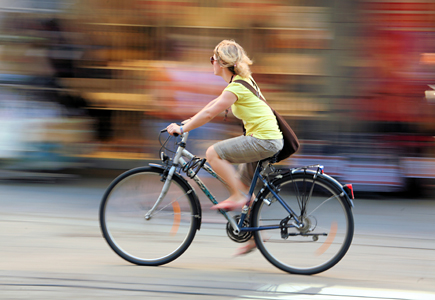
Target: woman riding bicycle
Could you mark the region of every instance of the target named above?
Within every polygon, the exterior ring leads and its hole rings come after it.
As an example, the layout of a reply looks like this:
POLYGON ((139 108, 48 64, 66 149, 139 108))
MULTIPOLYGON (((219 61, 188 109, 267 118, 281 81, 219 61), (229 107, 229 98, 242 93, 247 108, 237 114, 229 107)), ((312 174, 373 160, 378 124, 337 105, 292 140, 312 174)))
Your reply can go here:
POLYGON ((283 148, 283 137, 274 114, 267 104, 256 96, 249 90, 241 84, 233 81, 243 80, 249 83, 261 93, 255 82, 251 76, 251 72, 249 67, 252 63, 243 48, 233 40, 223 40, 214 48, 214 54, 210 59, 214 70, 214 74, 220 76, 229 83, 220 96, 212 101, 190 119, 183 122, 182 126, 172 123, 166 128, 170 134, 188 132, 207 123, 219 114, 230 108, 235 116, 243 121, 247 134, 219 142, 207 148, 206 159, 217 174, 228 184, 230 191, 230 197, 224 201, 212 207, 212 209, 221 209, 229 211, 241 208, 250 200, 244 193, 248 193, 254 171, 258 161, 273 156, 283 148), (237 173, 232 164, 234 163, 241 164, 237 173))
MULTIPOLYGON (((201 190, 227 220, 226 230, 229 238, 236 242, 248 242, 237 250, 237 255, 246 254, 257 247, 268 261, 281 270, 291 273, 309 275, 325 271, 337 264, 345 255, 351 244, 354 232, 352 185, 344 185, 323 172, 323 165, 314 165, 282 170, 267 167, 276 161, 266 159, 277 154, 276 159, 287 155, 286 148, 280 152, 283 142, 277 123, 282 124, 279 115, 276 119, 274 114, 255 90, 256 85, 250 75, 249 66, 251 62, 241 47, 233 41, 224 40, 215 49, 211 60, 215 74, 220 76, 229 83, 220 96, 208 104, 189 121, 180 126, 171 123, 167 128, 170 134, 188 132, 208 122, 220 113, 231 107, 236 117, 243 120, 248 135, 234 138, 216 143, 207 150, 207 158, 212 166, 228 184, 231 191, 230 197, 219 204, 197 174, 200 169, 216 177, 215 173, 204 161, 185 149, 189 134, 183 135, 182 143, 178 143, 172 162, 166 154, 168 138, 162 145, 162 165, 156 164, 132 169, 120 175, 110 184, 103 197, 100 207, 100 224, 103 235, 111 248, 122 258, 132 263, 147 266, 156 266, 166 264, 176 259, 186 251, 201 227, 202 211, 198 196, 192 186, 177 170, 183 171, 196 182, 201 190), (256 166, 255 176, 262 185, 253 202, 237 216, 224 212, 240 208, 249 201, 245 194, 251 177, 251 171, 257 160, 266 162, 256 166), (233 167, 232 163, 243 163, 238 175, 233 167)), ((282 127, 286 137, 286 128, 282 127)))

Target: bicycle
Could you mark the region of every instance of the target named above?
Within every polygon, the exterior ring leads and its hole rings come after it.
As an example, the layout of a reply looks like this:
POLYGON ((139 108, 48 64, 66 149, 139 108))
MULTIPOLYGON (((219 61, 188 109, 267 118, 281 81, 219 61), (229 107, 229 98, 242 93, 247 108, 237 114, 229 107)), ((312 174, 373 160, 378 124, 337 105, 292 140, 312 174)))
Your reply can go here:
MULTIPOLYGON (((325 173, 323 166, 317 165, 288 169, 278 169, 273 165, 276 161, 275 156, 258 162, 249 192, 250 198, 256 190, 254 200, 244 206, 240 215, 233 216, 224 210, 218 210, 228 221, 226 228, 228 237, 235 242, 245 242, 254 237, 257 247, 265 258, 276 267, 289 273, 309 275, 325 271, 337 264, 345 255, 351 244, 354 231, 354 222, 351 208, 353 207, 353 190, 351 185, 343 185, 325 173), (260 189, 255 189, 257 181, 263 185, 260 189)), ((154 266, 162 265, 173 261, 185 252, 193 240, 197 230, 200 230, 202 215, 201 205, 195 191, 191 185, 181 174, 182 171, 193 180, 214 205, 218 203, 198 175, 200 169, 204 170, 215 178, 224 183, 206 162, 185 149, 189 133, 185 133, 178 138, 169 136, 163 144, 161 140, 162 129, 159 139, 162 146, 160 156, 163 164, 152 164, 127 171, 116 178, 110 185, 103 196, 99 212, 101 229, 104 237, 114 252, 127 261, 137 265, 154 266), (172 138, 176 139, 176 151, 172 151, 173 159, 169 155, 168 141, 172 138)))

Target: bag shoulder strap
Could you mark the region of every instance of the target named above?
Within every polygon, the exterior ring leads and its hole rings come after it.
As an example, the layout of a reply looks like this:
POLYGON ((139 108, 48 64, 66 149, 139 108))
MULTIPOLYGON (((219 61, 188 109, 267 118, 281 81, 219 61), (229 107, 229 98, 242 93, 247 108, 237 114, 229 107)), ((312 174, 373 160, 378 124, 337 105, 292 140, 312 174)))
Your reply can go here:
POLYGON ((257 90, 251 85, 247 82, 243 80, 236 80, 233 82, 238 83, 239 83, 246 87, 248 89, 255 95, 260 99, 266 103, 266 104, 270 106, 267 102, 261 95, 258 90, 257 90))

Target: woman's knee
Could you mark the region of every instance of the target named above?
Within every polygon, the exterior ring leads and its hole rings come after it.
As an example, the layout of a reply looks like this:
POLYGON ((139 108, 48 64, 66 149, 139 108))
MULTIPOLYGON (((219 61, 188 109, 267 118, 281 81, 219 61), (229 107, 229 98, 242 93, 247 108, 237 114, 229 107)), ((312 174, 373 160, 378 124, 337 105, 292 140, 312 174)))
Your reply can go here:
POLYGON ((207 149, 206 154, 206 159, 209 161, 216 160, 214 159, 219 159, 219 156, 213 146, 211 146, 207 149))

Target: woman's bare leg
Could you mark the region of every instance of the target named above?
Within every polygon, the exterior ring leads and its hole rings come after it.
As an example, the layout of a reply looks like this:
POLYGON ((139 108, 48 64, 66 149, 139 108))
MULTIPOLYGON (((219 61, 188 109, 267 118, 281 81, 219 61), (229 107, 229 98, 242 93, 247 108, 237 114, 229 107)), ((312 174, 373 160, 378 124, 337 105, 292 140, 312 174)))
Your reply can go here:
MULTIPOLYGON (((256 245, 253 235, 250 240, 249 240, 242 246, 237 249, 235 254, 234 255, 234 256, 238 256, 245 255, 251 252, 256 249, 256 245)), ((249 191, 249 187, 245 185, 242 183, 244 188, 241 190, 247 194, 249 191)), ((255 196, 256 195, 252 194, 250 202, 254 201, 255 200, 255 196)))
MULTIPOLYGON (((232 164, 227 161, 221 159, 216 152, 212 146, 207 150, 206 157, 208 162, 209 162, 213 169, 229 186, 231 195, 228 199, 214 206, 214 208, 226 208, 224 207, 219 207, 219 205, 225 202, 233 202, 237 204, 235 205, 241 207, 248 202, 246 198, 241 192, 247 194, 249 191, 249 187, 247 186, 238 178, 237 173, 232 164)), ((256 248, 256 244, 253 237, 250 240, 246 242, 244 246, 238 248, 235 254, 235 256, 245 255, 251 252, 256 248)), ((253 194, 250 200, 251 202, 255 197, 253 194)))
POLYGON ((230 197, 226 200, 213 207, 216 209, 221 209, 219 208, 230 210, 243 207, 243 206, 247 201, 246 196, 242 194, 246 189, 246 187, 237 176, 237 172, 231 163, 225 160, 221 159, 215 150, 213 146, 212 146, 207 149, 206 156, 207 160, 213 169, 227 184, 229 188, 230 192, 230 197))

